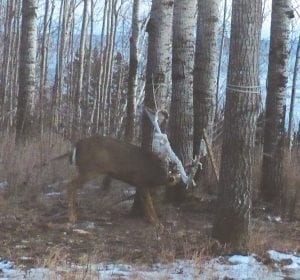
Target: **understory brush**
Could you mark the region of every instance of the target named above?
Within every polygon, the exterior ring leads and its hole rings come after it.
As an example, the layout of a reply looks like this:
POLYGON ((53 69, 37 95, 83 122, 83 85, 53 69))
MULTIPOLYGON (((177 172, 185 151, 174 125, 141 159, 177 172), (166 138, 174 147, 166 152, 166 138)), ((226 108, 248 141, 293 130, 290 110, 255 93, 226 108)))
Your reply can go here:
POLYGON ((32 139, 22 146, 17 146, 14 140, 16 135, 9 135, 2 137, 0 144, 0 181, 5 188, 5 192, 13 204, 16 205, 29 203, 36 200, 42 190, 48 185, 64 179, 68 177, 69 169, 69 165, 64 161, 51 162, 51 159, 56 157, 70 150, 70 143, 58 135, 54 137, 48 134, 44 134, 41 138, 32 139))

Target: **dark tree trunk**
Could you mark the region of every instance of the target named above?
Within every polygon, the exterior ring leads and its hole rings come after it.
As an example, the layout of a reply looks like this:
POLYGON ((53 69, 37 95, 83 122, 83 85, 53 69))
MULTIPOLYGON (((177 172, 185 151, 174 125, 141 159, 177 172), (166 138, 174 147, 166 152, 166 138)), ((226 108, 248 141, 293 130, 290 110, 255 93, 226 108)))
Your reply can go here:
POLYGON ((139 29, 138 15, 139 13, 139 0, 134 0, 133 4, 132 15, 132 33, 130 39, 130 55, 129 66, 128 81, 127 104, 127 111, 125 131, 125 137, 128 142, 132 141, 134 137, 134 130, 135 108, 135 99, 137 83, 137 76, 138 58, 137 49, 139 29))
POLYGON ((219 188, 217 209, 213 229, 213 236, 217 238, 221 243, 230 243, 234 246, 238 246, 246 242, 248 237, 250 220, 251 204, 252 169, 256 123, 259 97, 258 61, 261 23, 261 0, 233 0, 232 5, 231 36, 230 41, 230 48, 225 110, 224 137, 223 141, 219 188))

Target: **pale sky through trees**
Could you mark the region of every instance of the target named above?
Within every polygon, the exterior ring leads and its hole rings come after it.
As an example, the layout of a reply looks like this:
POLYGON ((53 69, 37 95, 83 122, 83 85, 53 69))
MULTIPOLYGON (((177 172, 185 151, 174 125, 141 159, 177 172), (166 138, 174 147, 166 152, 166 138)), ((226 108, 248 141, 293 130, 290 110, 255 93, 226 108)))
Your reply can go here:
MULTIPOLYGON (((263 12, 262 39, 269 39, 270 34, 271 12, 271 0, 263 0, 263 12)), ((94 12, 94 35, 99 35, 101 31, 102 17, 103 9, 102 5, 104 2, 104 0, 96 0, 95 2, 96 4, 94 12)), ((299 35, 300 29, 300 4, 299 0, 292 0, 293 5, 295 10, 295 18, 293 21, 293 23, 291 35, 291 39, 295 41, 299 35)), ((123 12, 122 20, 118 24, 121 29, 126 29, 130 30, 131 14, 131 10, 132 0, 123 1, 123 12)), ((82 2, 76 7, 75 14, 75 30, 78 30, 78 34, 80 32, 82 16, 83 6, 82 2)), ((146 18, 150 11, 151 5, 151 1, 147 0, 141 0, 140 19, 143 20, 146 18)), ((300 119, 300 106, 299 89, 296 93, 297 96, 296 101, 295 119, 299 121, 300 119)), ((231 4, 231 0, 228 0, 227 33, 228 34, 230 30, 230 22, 231 4)), ((41 5, 39 5, 39 17, 41 20, 44 10, 44 3, 41 5)), ((56 5, 54 14, 54 18, 58 18, 59 12, 59 5, 56 5)), ((220 27, 221 25, 221 20, 224 1, 221 1, 220 10, 220 27)), ((291 62, 293 60, 294 51, 291 55, 291 62)), ((287 103, 289 103, 289 98, 287 98, 287 103)), ((298 89, 300 83, 298 81, 298 89)), ((292 62, 290 67, 293 67, 292 62)), ((292 74, 293 69, 290 69, 292 74)), ((288 91, 288 96, 290 93, 288 91)), ((196 10, 195 13, 196 16, 196 10)))

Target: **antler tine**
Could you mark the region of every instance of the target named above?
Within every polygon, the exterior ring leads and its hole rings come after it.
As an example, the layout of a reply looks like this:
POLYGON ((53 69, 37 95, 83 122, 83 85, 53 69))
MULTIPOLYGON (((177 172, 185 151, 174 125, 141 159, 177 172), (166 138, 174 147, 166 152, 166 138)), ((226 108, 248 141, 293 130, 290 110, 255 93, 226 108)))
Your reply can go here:
POLYGON ((195 157, 192 161, 190 173, 189 172, 188 179, 186 189, 189 189, 191 186, 192 188, 196 186, 196 184, 194 180, 194 178, 199 167, 202 169, 202 165, 200 161, 200 156, 195 156, 195 157))

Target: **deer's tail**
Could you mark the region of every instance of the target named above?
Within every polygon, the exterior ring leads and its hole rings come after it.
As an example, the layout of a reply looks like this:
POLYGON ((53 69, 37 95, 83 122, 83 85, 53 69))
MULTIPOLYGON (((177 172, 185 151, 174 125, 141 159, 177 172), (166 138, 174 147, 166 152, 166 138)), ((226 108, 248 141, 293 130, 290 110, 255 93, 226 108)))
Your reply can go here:
POLYGON ((76 165, 76 156, 77 150, 75 146, 72 151, 72 152, 69 153, 69 160, 71 165, 76 165))

